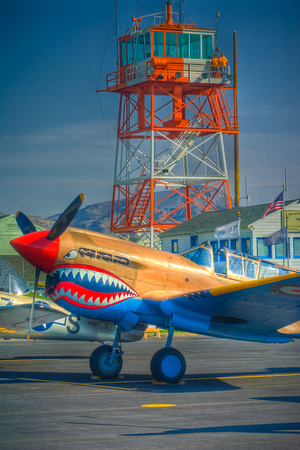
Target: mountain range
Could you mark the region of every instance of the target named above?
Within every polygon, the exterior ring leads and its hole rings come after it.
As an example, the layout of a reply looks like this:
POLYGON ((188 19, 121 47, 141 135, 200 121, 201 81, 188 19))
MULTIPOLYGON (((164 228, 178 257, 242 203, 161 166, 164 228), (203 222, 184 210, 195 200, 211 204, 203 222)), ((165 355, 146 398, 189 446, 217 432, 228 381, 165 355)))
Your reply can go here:
MULTIPOLYGON (((111 217, 112 201, 107 201, 81 207, 72 222, 72 226, 74 227, 86 229, 106 234, 110 234, 110 225, 111 217)), ((159 203, 159 208, 164 214, 168 214, 181 206, 181 196, 177 195, 163 200, 159 203)), ((32 219, 34 223, 45 228, 50 228, 60 214, 56 214, 45 219, 34 217, 32 219)), ((223 192, 218 192, 214 199, 214 205, 219 209, 225 209, 225 201, 223 192)), ((185 209, 180 209, 172 216, 176 221, 181 222, 185 221, 185 209)), ((201 207, 193 204, 192 207, 192 217, 200 214, 203 210, 201 207)), ((165 195, 164 191, 156 193, 155 201, 162 199, 165 195)), ((121 211, 125 206, 125 200, 122 200, 119 206, 121 211)))
MULTIPOLYGON (((81 228, 105 234, 111 234, 110 229, 112 201, 105 201, 82 207, 80 209, 72 222, 73 227, 81 228)), ((155 201, 162 200, 157 204, 163 214, 168 214, 173 211, 178 209, 181 205, 181 196, 178 195, 169 197, 164 199, 166 192, 162 191, 155 194, 155 201)), ((30 220, 36 225, 49 230, 61 213, 56 214, 46 218, 42 218, 37 216, 29 216, 30 220)), ((217 209, 225 209, 225 201, 223 192, 218 192, 214 199, 214 204, 217 209)), ((185 221, 185 211, 183 207, 171 216, 178 222, 181 223, 185 221)), ((192 204, 192 217, 200 214, 203 210, 199 205, 192 204)), ((122 211, 125 207, 125 200, 120 201, 119 209, 122 211)), ((8 214, 0 213, 0 217, 8 214)))

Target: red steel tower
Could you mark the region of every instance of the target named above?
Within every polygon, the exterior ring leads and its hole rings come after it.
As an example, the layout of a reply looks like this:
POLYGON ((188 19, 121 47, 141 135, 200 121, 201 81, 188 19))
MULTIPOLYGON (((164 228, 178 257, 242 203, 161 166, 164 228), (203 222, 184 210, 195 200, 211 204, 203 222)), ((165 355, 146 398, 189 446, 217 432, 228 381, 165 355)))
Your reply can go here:
POLYGON ((192 217, 194 205, 201 211, 218 209, 216 204, 217 194, 223 192, 226 208, 231 208, 231 203, 223 135, 239 133, 234 88, 229 86, 232 79, 229 66, 214 66, 212 61, 215 51, 216 30, 199 28, 192 24, 173 23, 172 2, 167 1, 164 22, 144 28, 140 28, 141 18, 133 19, 133 28, 124 36, 118 38, 118 68, 116 72, 107 75, 107 91, 120 93, 117 142, 111 222, 111 231, 123 233, 150 231, 150 244, 153 245, 154 232, 164 230, 192 217), (169 206, 166 212, 166 199, 169 206))

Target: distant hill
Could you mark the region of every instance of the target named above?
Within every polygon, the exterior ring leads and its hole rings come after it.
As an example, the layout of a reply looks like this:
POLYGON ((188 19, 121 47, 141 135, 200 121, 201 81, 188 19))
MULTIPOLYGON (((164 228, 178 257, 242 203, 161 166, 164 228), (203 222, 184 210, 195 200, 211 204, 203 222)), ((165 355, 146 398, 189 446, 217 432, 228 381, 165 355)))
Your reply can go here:
POLYGON ((45 229, 51 229, 51 228, 54 223, 54 221, 36 216, 28 216, 31 221, 37 226, 39 226, 45 229))
MULTIPOLYGON (((110 234, 110 222, 112 202, 108 201, 86 206, 81 208, 73 220, 71 226, 90 230, 106 234, 110 234)), ((48 221, 55 222, 60 214, 56 214, 48 217, 48 221)))
MULTIPOLYGON (((110 234, 110 225, 112 201, 106 201, 83 207, 79 210, 72 222, 72 226, 74 227, 86 229, 106 234, 110 234)), ((180 206, 181 197, 177 195, 161 201, 158 205, 163 213, 168 214, 180 206)), ((59 216, 59 214, 50 216, 46 219, 40 219, 40 222, 35 221, 39 218, 32 218, 34 223, 35 223, 46 228, 51 228, 51 226, 59 216), (42 222, 46 224, 42 226, 42 222)), ((214 200, 214 205, 219 209, 225 209, 225 204, 223 192, 216 193, 214 200)), ((177 221, 181 222, 185 221, 185 212, 183 208, 172 217, 177 221)), ((200 214, 202 210, 201 206, 192 205, 192 215, 193 217, 200 214)), ((158 200, 164 197, 165 193, 164 191, 156 193, 156 199, 158 200)), ((125 205, 125 200, 121 202, 121 210, 125 205)))

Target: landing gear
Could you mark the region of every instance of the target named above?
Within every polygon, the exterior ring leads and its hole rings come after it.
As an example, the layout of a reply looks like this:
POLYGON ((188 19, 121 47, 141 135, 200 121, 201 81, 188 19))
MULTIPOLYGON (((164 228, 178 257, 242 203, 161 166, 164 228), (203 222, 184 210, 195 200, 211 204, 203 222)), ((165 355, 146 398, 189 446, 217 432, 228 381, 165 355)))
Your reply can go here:
POLYGON ((166 347, 159 350, 153 355, 150 366, 151 372, 153 376, 157 381, 171 383, 178 383, 185 373, 186 367, 186 362, 184 357, 181 352, 171 346, 172 338, 173 338, 174 328, 170 326, 168 338, 166 343, 166 347))
MULTIPOLYGON (((185 373, 186 369, 186 362, 184 357, 181 352, 171 346, 174 331, 174 327, 170 327, 167 341, 165 347, 157 351, 152 357, 150 366, 152 375, 157 381, 169 383, 178 383, 185 373)), ((103 378, 114 378, 118 376, 122 368, 123 363, 122 358, 123 351, 119 342, 120 336, 120 330, 117 329, 114 341, 112 346, 107 345, 103 345, 95 349, 90 356, 90 369, 94 375, 103 378)))
POLYGON ((96 348, 92 353, 90 357, 90 368, 93 374, 102 378, 112 378, 117 377, 120 372, 122 368, 123 363, 121 353, 119 349, 113 352, 113 347, 108 345, 103 345, 96 348))
POLYGON ((95 349, 92 353, 90 357, 90 368, 93 374, 102 378, 114 378, 118 376, 122 368, 123 363, 122 356, 123 352, 121 348, 121 344, 119 343, 120 335, 120 331, 119 326, 116 330, 116 332, 112 347, 108 345, 103 345, 95 349))
POLYGON ((181 352, 176 349, 172 347, 166 347, 159 350, 153 355, 150 366, 152 375, 157 381, 171 383, 178 383, 185 373, 186 368, 186 364, 185 359, 181 352))

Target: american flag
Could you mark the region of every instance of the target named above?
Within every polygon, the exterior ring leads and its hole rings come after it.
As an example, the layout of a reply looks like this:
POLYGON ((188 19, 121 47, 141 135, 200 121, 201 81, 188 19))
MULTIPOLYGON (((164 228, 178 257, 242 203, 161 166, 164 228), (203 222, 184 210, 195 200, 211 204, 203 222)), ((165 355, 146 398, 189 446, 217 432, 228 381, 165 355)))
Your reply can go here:
POLYGON ((263 218, 269 213, 273 211, 279 210, 283 209, 283 190, 268 207, 264 213, 262 217, 263 218))

